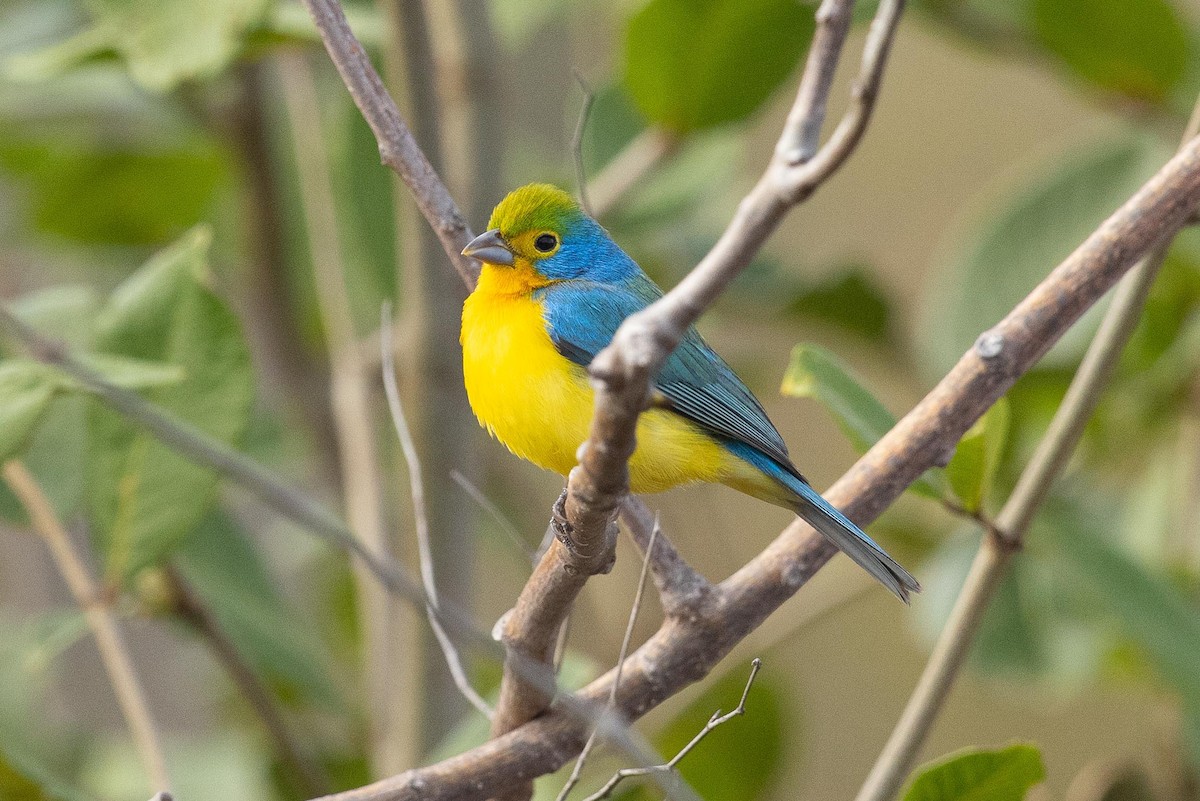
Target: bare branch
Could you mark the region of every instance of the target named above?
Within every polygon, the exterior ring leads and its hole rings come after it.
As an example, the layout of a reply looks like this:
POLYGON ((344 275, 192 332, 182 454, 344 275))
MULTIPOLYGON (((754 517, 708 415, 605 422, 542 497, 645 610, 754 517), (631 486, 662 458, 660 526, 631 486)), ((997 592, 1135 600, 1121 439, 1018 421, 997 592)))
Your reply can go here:
POLYGON ((515 551, 528 561, 533 559, 533 551, 514 525, 491 499, 478 487, 459 471, 453 469, 450 474, 453 481, 461 487, 465 493, 498 524, 512 545, 515 551))
POLYGON ((790 111, 776 149, 777 155, 790 165, 801 164, 809 160, 817 151, 833 80, 840 58, 840 54, 851 25, 854 0, 823 0, 816 13, 817 28, 811 42, 806 65, 797 93, 797 98, 790 111))
POLYGON ((630 495, 624 501, 620 511, 621 517, 635 542, 643 554, 651 554, 650 542, 657 531, 657 546, 653 548, 650 566, 667 616, 686 616, 690 609, 702 606, 713 589, 711 583, 687 563, 660 529, 657 518, 640 498, 630 495))
POLYGON ((472 687, 457 649, 447 634, 438 617, 439 604, 420 460, 404 412, 396 380, 391 331, 390 304, 385 303, 381 311, 381 354, 383 369, 383 382, 391 418, 401 446, 408 469, 421 575, 429 602, 426 608, 428 620, 443 653, 455 684, 469 703, 490 720, 494 714, 490 706, 472 687))
POLYGON ((333 62, 378 142, 382 163, 394 170, 408 187, 423 215, 436 233, 450 261, 468 286, 473 287, 478 277, 478 262, 461 255, 461 251, 475 235, 438 175, 417 144, 361 45, 354 36, 338 0, 304 0, 333 62))
MULTIPOLYGON (((964 432, 1089 308, 1145 253, 1181 228, 1200 203, 1200 141, 1191 142, 1111 216, 1012 311, 980 339, 938 385, 827 492, 828 499, 862 525, 874 519, 928 468, 946 461, 964 432)), ((802 522, 794 521, 757 557, 715 588, 713 600, 688 619, 668 618, 658 632, 626 659, 617 705, 626 719, 636 719, 686 685, 697 680, 815 574, 837 550, 802 522)), ((472 801, 488 797, 488 789, 556 770, 582 747, 587 733, 568 709, 555 708, 516 730, 456 757, 335 796, 340 801, 472 801)), ((608 696, 613 678, 611 671, 576 694, 579 703, 599 703, 608 696)))
POLYGON ((697 735, 667 763, 647 768, 628 768, 617 771, 601 789, 583 801, 599 801, 610 796, 615 789, 624 779, 647 775, 664 774, 679 776, 675 772, 678 764, 714 729, 734 718, 744 714, 746 701, 750 690, 762 665, 761 659, 755 658, 751 664, 751 671, 739 702, 735 709, 723 715, 718 709, 697 735))
MULTIPOLYGON (((1136 327, 1148 295, 1171 243, 1167 238, 1142 259, 1118 286, 1111 304, 1047 430, 994 524, 985 529, 985 534, 956 603, 900 719, 857 796, 857 801, 887 801, 897 794, 911 770, 918 753, 953 686, 988 609, 1014 555, 1021 549, 1030 525, 1075 450, 1124 349, 1136 327)), ((1183 138, 1182 148, 1200 132, 1200 100, 1183 138)))
POLYGON ((98 601, 102 594, 49 500, 35 478, 20 461, 14 459, 3 463, 2 472, 4 479, 28 515, 34 528, 46 543, 64 580, 84 616, 96 642, 100 655, 151 786, 170 791, 171 783, 158 730, 146 700, 145 694, 118 624, 110 609, 98 601))
MULTIPOLYGON (((621 676, 636 621, 642 605, 647 574, 653 555, 656 542, 660 533, 657 517, 654 522, 644 555, 636 592, 619 652, 615 674, 608 700, 606 711, 610 713, 615 709, 617 692, 619 688, 621 676)), ((597 729, 594 727, 576 761, 573 770, 557 797, 555 801, 564 801, 578 782, 582 771, 597 739, 597 729)))

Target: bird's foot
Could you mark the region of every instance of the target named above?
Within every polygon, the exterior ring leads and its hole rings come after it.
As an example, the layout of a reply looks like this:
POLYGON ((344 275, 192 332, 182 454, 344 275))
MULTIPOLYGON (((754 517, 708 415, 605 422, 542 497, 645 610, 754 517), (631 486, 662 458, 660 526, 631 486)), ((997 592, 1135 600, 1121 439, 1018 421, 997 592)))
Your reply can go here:
POLYGON ((567 518, 565 506, 568 492, 566 487, 552 506, 552 515, 550 524, 555 533, 556 538, 572 552, 576 548, 572 536, 574 532, 574 527, 567 518))

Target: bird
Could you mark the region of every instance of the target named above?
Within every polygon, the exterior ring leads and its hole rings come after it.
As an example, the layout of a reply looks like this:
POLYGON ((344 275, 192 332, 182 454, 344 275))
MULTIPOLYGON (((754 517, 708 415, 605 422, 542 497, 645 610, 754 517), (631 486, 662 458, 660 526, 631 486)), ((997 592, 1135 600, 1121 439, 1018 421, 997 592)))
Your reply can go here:
MULTIPOLYGON (((576 464, 579 447, 587 440, 595 403, 587 366, 609 342, 624 319, 662 297, 663 292, 568 193, 552 185, 534 183, 513 190, 495 207, 485 232, 473 238, 461 253, 482 263, 477 284, 463 304, 461 332, 464 383, 470 405, 480 424, 515 455, 565 477, 576 464)), ((631 493, 655 493, 686 484, 719 483, 796 513, 904 602, 921 589, 917 580, 856 525, 817 493, 793 463, 783 440, 756 397, 692 327, 653 380, 652 406, 640 415, 636 431, 637 448, 628 462, 631 493)))

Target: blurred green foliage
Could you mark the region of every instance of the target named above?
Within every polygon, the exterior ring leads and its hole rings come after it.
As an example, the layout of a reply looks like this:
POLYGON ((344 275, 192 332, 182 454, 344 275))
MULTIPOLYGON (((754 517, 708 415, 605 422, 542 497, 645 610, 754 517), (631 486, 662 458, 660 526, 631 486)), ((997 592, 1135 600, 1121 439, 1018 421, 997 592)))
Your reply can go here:
POLYGON ((997 751, 969 751, 952 756, 921 770, 903 797, 903 801, 1022 801, 1029 789, 1044 780, 1045 772, 1040 753, 1036 747, 1028 745, 1014 745, 997 751))
MULTIPOLYGON (((279 1, 14 0, 0 9, 0 291, 22 320, 67 344, 91 368, 329 498, 337 495, 336 477, 316 477, 329 441, 299 410, 324 407, 325 375, 309 245, 301 224, 292 148, 275 81, 276 54, 300 49, 324 58, 303 8, 279 1), (280 381, 286 367, 262 344, 271 325, 281 331, 293 371, 318 379, 308 396, 280 381)), ((915 398, 1163 162, 1200 85, 1196 19, 1168 0, 921 0, 907 24, 1062 77, 1063 87, 1122 116, 1103 139, 1080 137, 966 201, 972 213, 945 233, 938 271, 917 293, 925 319, 909 326, 897 288, 856 252, 817 261, 795 252, 759 257, 713 315, 721 325, 775 325, 819 341, 797 344, 783 380, 783 394, 819 402, 859 452, 873 445, 896 421, 860 364, 891 363, 915 398)), ((162 628, 181 647, 203 647, 160 590, 165 567, 182 574, 340 789, 367 781, 372 714, 361 705, 360 610, 346 564, 220 492, 218 481, 102 406, 71 379, 0 340, 0 458, 21 457, 65 520, 82 531, 122 614, 162 628)), ((1105 680, 1136 681, 1179 699, 1182 738, 1200 765, 1200 576, 1194 539, 1196 369, 1200 354, 1200 237, 1188 233, 1173 247, 1128 350, 1069 473, 1038 520, 984 622, 971 664, 981 672, 1073 690, 1105 680)), ((782 0, 666 0, 613 4, 576 0, 496 1, 489 6, 500 41, 490 64, 509 81, 536 68, 539 85, 516 93, 572 122, 577 110, 565 54, 599 18, 615 38, 583 141, 588 174, 601 170, 644 130, 666 133, 678 147, 672 158, 647 175, 605 222, 651 274, 669 285, 704 254, 725 223, 738 173, 755 119, 771 100, 791 91, 813 30, 813 4, 782 0)), ((1097 323, 1092 313, 966 435, 944 470, 932 470, 913 485, 925 596, 915 606, 918 627, 930 637, 941 629, 982 534, 946 507, 995 515, 1044 430, 1097 323)), ((141 770, 122 738, 44 715, 59 672, 84 630, 79 612, 54 610, 10 620, 0 616, 0 799, 138 798, 141 770)), ((318 85, 355 324, 365 336, 375 325, 380 299, 411 297, 394 264, 405 235, 373 137, 327 67, 318 85)), ((767 798, 801 736, 793 687, 767 672, 750 693, 746 716, 715 730, 681 772, 708 799, 767 798)), ((171 745, 188 801, 233 797, 293 799, 303 794, 229 681, 208 678, 215 726, 171 745)), ((921 773, 906 798, 1020 799, 1044 774, 1036 749, 1018 747, 956 756, 921 773)), ((739 695, 744 678, 735 672, 711 686, 653 738, 671 756, 739 695)), ((529 126, 506 149, 569 184, 568 158, 547 166, 551 135, 529 126)), ((354 28, 381 61, 389 39, 385 17, 370 3, 348 4, 354 28)), ((473 714, 463 719, 433 756, 447 756, 484 739, 487 724, 473 714)), ((571 687, 599 674, 589 656, 569 651, 565 661, 571 687)), ((24 513, 0 484, 0 518, 23 525, 24 513)), ((855 21, 865 23, 876 3, 858 2, 855 21)), ((624 790, 626 797, 651 797, 645 787, 624 790)))
POLYGON ((811 12, 793 0, 651 0, 629 19, 625 44, 625 83, 642 113, 650 120, 675 133, 685 134, 744 118, 760 106, 794 68, 815 28, 811 12))

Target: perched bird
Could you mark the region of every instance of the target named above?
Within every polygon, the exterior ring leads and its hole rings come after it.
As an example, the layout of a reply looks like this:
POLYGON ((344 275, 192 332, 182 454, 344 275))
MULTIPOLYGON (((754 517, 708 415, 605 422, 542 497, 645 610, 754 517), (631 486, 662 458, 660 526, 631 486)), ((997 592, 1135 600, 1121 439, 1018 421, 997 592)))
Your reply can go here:
MULTIPOLYGON (((594 356, 609 343, 623 320, 663 295, 643 271, 567 193, 550 185, 532 184, 513 191, 494 210, 486 232, 472 240, 462 253, 483 263, 478 285, 464 304, 461 334, 466 389, 472 409, 482 425, 516 455, 565 476, 576 463, 577 449, 587 439, 594 406, 587 368, 594 356)), ((655 406, 642 414, 637 427, 637 448, 629 463, 631 492, 647 494, 695 482, 719 482, 800 515, 902 600, 920 587, 915 579, 852 522, 815 492, 791 461, 785 443, 752 393, 694 330, 690 330, 655 378, 655 406)))

